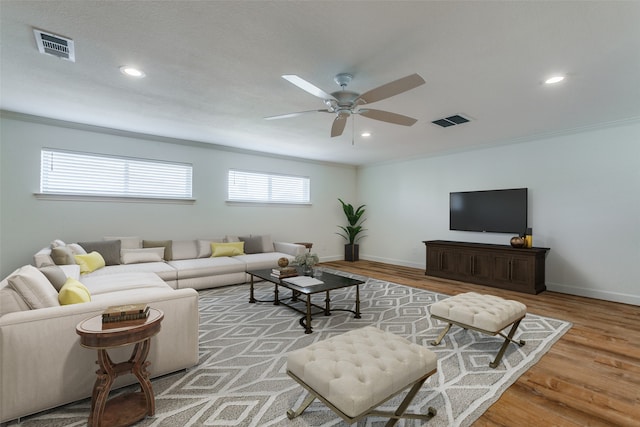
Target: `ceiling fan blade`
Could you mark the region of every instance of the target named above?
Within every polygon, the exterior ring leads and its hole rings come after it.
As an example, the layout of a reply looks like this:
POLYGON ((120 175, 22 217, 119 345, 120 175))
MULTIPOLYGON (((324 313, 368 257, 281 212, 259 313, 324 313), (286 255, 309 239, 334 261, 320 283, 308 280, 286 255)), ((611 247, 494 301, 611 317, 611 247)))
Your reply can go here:
POLYGON ((346 125, 347 118, 349 117, 349 114, 338 114, 334 120, 332 125, 331 132, 331 137, 333 137, 340 136, 343 132, 346 125))
POLYGON ((372 119, 405 126, 411 126, 418 121, 417 119, 402 115, 386 111, 371 109, 365 109, 358 111, 358 115, 359 114, 366 117, 372 119))
POLYGON ((315 96, 324 100, 328 100, 335 99, 334 97, 311 83, 303 79, 296 75, 282 75, 282 79, 283 78, 293 84, 311 94, 315 96))
POLYGON ((415 88, 425 83, 425 81, 419 74, 413 74, 391 82, 366 92, 359 97, 358 100, 364 103, 371 103, 385 99, 415 88))
POLYGON ((268 120, 281 119, 295 117, 308 113, 320 112, 324 112, 329 113, 330 111, 326 109, 322 109, 318 110, 311 110, 296 112, 285 114, 273 116, 266 117, 263 119, 268 120))

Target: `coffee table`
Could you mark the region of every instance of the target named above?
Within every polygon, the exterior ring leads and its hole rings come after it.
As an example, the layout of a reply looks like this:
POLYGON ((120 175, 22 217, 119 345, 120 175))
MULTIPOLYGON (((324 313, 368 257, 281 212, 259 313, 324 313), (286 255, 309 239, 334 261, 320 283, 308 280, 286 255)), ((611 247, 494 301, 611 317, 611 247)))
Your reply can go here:
POLYGON ((273 302, 274 305, 284 305, 304 315, 300 320, 300 325, 305 329, 305 333, 309 334, 313 332, 311 325, 312 316, 321 313, 327 316, 331 315, 332 310, 330 296, 330 291, 354 286, 356 287, 355 310, 337 308, 333 308, 333 311, 342 311, 354 313, 354 318, 360 318, 360 302, 359 285, 366 282, 359 280, 324 272, 318 279, 321 283, 308 286, 299 285, 288 281, 294 278, 285 278, 281 279, 271 275, 272 269, 262 269, 260 270, 252 270, 247 272, 251 277, 249 303, 264 302, 273 302), (254 297, 254 278, 256 277, 274 284, 274 300, 259 300, 254 297), (325 293, 324 307, 313 303, 310 296, 320 293, 325 293), (285 288, 291 291, 291 297, 281 298, 280 294, 279 287, 285 288), (293 304, 304 302, 304 309, 300 309, 293 304), (299 296, 306 296, 303 301, 299 300, 299 296), (319 311, 312 312, 313 308, 319 309, 319 311))
POLYGON ((130 425, 147 416, 153 416, 155 412, 155 402, 152 387, 149 378, 150 373, 147 369, 150 364, 146 359, 149 352, 151 338, 160 331, 164 313, 158 309, 150 308, 148 318, 142 322, 125 322, 105 328, 102 323, 102 316, 98 315, 82 321, 76 326, 76 331, 80 338, 80 344, 84 347, 97 350, 99 368, 96 372, 97 376, 92 393, 92 403, 88 423, 88 427, 119 426, 130 425), (130 373, 136 376, 142 391, 124 394, 108 400, 109 393, 116 377, 130 373), (129 344, 135 344, 130 359, 119 363, 113 363, 106 350, 129 344))

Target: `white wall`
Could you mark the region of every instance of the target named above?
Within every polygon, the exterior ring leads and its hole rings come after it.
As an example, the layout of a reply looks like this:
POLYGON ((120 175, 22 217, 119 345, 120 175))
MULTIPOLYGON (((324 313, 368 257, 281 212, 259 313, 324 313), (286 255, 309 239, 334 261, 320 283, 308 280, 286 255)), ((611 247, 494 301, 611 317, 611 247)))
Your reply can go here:
POLYGON ((55 238, 71 241, 100 239, 105 235, 139 235, 147 239, 169 239, 218 237, 225 234, 270 233, 277 240, 314 242, 314 250, 324 259, 342 259, 344 240, 334 233, 345 222, 337 197, 356 205, 367 204, 367 236, 361 241, 360 258, 425 268, 425 251, 422 241, 437 239, 507 244, 512 235, 448 231, 448 192, 521 187, 529 187, 529 224, 533 229, 534 245, 548 247, 546 283, 550 290, 640 305, 640 124, 636 123, 481 150, 355 169, 350 167, 228 151, 201 144, 178 144, 159 138, 150 139, 113 132, 53 125, 51 121, 31 122, 4 113, 0 122, 0 273, 2 278, 21 265, 32 262, 32 254, 55 238), (40 150, 42 146, 194 163, 194 205, 39 200, 32 195, 39 190, 40 150), (313 206, 242 206, 226 204, 226 173, 230 167, 311 176, 313 206))
POLYGON ((3 114, 0 123, 0 178, 1 182, 0 243, 0 277, 4 277, 20 266, 32 262, 32 254, 56 238, 69 242, 98 240, 107 235, 136 235, 148 239, 181 239, 221 237, 227 234, 271 234, 274 240, 314 242, 313 250, 323 259, 342 259, 344 240, 335 233, 344 221, 338 197, 350 200, 356 198, 356 169, 351 167, 263 156, 217 149, 205 144, 172 143, 160 138, 146 139, 142 136, 131 137, 121 132, 104 132, 87 127, 54 126, 52 121, 29 121, 13 114, 3 114), (39 190, 40 150, 44 147, 193 163, 194 169, 193 184, 196 203, 191 205, 180 204, 45 200, 34 197, 39 190), (235 205, 225 203, 228 168, 234 168, 309 176, 311 180, 312 206, 295 206, 235 205))
POLYGON ((546 282, 549 290, 640 305, 640 124, 634 123, 614 127, 444 156, 362 168, 358 174, 358 200, 367 204, 367 218, 368 237, 362 240, 360 250, 362 258, 416 267, 425 268, 425 249, 422 241, 435 239, 506 244, 512 236, 507 234, 449 231, 449 193, 455 191, 483 190, 524 187, 529 189, 529 226, 533 228, 533 246, 550 247, 546 262, 546 282))

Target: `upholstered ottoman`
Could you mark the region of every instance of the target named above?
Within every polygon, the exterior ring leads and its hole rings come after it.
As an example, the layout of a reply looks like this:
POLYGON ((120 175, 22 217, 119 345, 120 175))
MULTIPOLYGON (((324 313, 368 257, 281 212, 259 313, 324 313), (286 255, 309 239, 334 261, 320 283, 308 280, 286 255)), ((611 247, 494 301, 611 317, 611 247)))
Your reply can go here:
POLYGON ((494 368, 499 364, 509 342, 523 346, 526 342, 522 340, 516 342, 512 338, 520 322, 526 316, 526 306, 518 301, 504 299, 496 296, 479 294, 474 292, 461 294, 445 299, 430 306, 431 317, 448 323, 437 339, 430 344, 438 345, 454 324, 466 329, 472 329, 486 334, 502 336, 505 340, 494 361, 490 363, 490 367, 494 368), (511 324, 512 326, 507 336, 501 331, 511 324))
POLYGON ((436 372, 437 362, 435 354, 429 350, 400 337, 373 327, 366 327, 323 340, 288 354, 287 373, 308 391, 309 395, 297 411, 289 410, 287 414, 290 420, 300 415, 317 398, 350 424, 370 415, 389 417, 388 426, 394 426, 399 418, 410 418, 428 420, 436 414, 436 410, 430 407, 427 414, 405 414, 404 412, 427 378, 436 372), (412 388, 394 413, 374 411, 375 408, 410 386, 412 388))

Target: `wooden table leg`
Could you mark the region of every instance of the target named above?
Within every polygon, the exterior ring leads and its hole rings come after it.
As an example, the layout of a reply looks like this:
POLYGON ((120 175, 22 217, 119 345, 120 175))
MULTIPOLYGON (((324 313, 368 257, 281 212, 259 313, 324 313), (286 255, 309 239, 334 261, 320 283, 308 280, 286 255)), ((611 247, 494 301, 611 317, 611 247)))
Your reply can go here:
POLYGON ((105 349, 98 349, 98 359, 96 362, 99 366, 99 368, 96 372, 97 376, 92 393, 92 403, 88 423, 88 427, 98 426, 103 418, 104 411, 110 390, 114 381, 117 376, 114 369, 114 365, 105 349))
MULTIPOLYGON (((155 412, 155 401, 152 386, 149 378, 151 374, 147 369, 151 362, 146 361, 150 347, 150 338, 136 344, 128 361, 119 363, 113 363, 105 349, 98 349, 98 363, 100 367, 97 372, 97 377, 92 394, 92 405, 88 423, 88 427, 100 427, 105 424, 105 420, 114 418, 113 410, 119 411, 112 406, 119 400, 118 405, 130 395, 124 395, 108 401, 109 394, 114 381, 118 376, 130 373, 134 374, 140 384, 141 392, 144 396, 144 407, 139 407, 144 410, 140 412, 142 418, 145 414, 151 417, 155 412), (104 411, 109 406, 109 417, 104 411)), ((131 422, 139 421, 140 417, 132 414, 131 422)), ((124 419, 127 415, 118 414, 114 416, 119 419, 124 419)))
POLYGON ((132 372, 136 377, 140 383, 141 389, 145 396, 147 412, 147 415, 152 416, 155 412, 155 401, 152 386, 149 378, 151 373, 146 369, 151 363, 146 360, 150 347, 150 338, 140 343, 136 344, 132 358, 133 365, 132 372))

